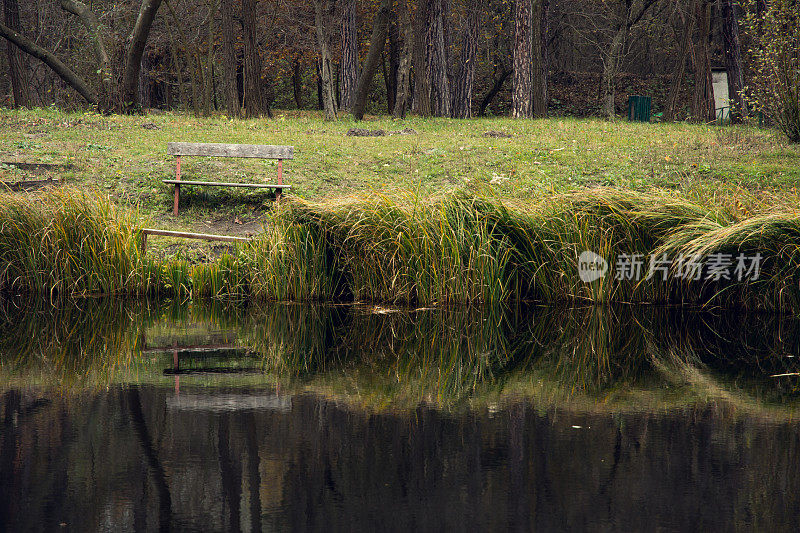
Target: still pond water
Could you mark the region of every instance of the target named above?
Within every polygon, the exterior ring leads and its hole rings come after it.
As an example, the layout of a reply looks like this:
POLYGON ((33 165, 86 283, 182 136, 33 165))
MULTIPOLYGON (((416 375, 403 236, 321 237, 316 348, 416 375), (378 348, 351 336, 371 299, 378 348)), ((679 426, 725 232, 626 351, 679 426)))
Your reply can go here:
POLYGON ((391 309, 379 307, 94 301, 55 305, 27 301, 0 301, 0 531, 192 531, 351 530, 445 531, 506 530, 569 531, 795 531, 800 523, 800 377, 800 321, 768 315, 683 313, 660 309, 391 309))

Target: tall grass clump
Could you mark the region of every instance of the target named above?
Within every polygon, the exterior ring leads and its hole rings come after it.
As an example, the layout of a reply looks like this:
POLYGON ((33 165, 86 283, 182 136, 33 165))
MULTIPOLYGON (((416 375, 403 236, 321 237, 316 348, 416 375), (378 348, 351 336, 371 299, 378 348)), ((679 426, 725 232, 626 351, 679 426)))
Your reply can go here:
POLYGON ((48 190, 39 194, 22 196, 9 193, 0 193, 0 289, 27 291, 53 294, 80 295, 136 291, 139 280, 136 270, 139 259, 137 214, 119 209, 98 194, 62 189, 48 190))
POLYGON ((249 293, 257 297, 274 300, 329 300, 341 297, 342 289, 333 250, 328 242, 328 237, 323 227, 293 218, 285 209, 277 214, 272 224, 252 242, 242 248, 240 252, 240 260, 246 264, 249 274, 249 293))
POLYGON ((393 197, 383 195, 325 204, 312 204, 296 201, 277 223, 281 232, 299 225, 324 239, 326 268, 338 273, 337 286, 346 285, 346 293, 356 300, 428 304, 475 301, 490 302, 502 301, 510 296, 507 270, 512 250, 506 239, 495 231, 495 224, 475 207, 475 199, 457 195, 450 195, 433 202, 426 202, 410 194, 393 197))

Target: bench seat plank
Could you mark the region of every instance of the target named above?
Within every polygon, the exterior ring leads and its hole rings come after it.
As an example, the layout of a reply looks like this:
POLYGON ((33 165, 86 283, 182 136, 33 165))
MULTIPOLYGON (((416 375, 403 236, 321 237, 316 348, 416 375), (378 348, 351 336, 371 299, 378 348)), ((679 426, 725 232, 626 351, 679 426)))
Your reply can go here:
POLYGON ((168 142, 168 155, 177 156, 195 156, 228 157, 258 158, 271 159, 293 159, 294 146, 262 145, 230 144, 214 143, 168 142))
POLYGON ((253 188, 263 188, 286 189, 292 188, 290 185, 268 184, 235 183, 223 182, 190 181, 186 180, 162 180, 163 183, 168 184, 185 185, 208 186, 240 187, 253 188))

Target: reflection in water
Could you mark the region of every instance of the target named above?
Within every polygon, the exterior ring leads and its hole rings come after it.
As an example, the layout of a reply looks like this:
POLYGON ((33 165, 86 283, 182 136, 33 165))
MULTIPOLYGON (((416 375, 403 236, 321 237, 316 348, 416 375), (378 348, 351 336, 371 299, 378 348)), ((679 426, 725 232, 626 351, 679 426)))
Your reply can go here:
POLYGON ((772 377, 798 372, 799 321, 764 315, 679 314, 664 310, 460 309, 402 311, 376 308, 101 302, 59 307, 22 308, 6 302, 0 309, 0 530, 98 530, 447 529, 666 530, 794 529, 800 510, 800 428, 797 424, 797 376, 772 377))

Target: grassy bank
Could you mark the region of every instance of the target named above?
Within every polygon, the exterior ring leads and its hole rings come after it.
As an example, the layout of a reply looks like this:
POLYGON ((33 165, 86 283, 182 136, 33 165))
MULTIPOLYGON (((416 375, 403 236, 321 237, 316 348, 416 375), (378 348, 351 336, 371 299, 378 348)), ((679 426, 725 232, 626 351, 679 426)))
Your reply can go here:
MULTIPOLYGON (((69 165, 39 172, 0 166, 0 179, 13 181, 50 175, 63 178, 70 186, 100 190, 119 205, 134 206, 154 226, 225 234, 259 230, 260 222, 269 218, 271 203, 267 194, 223 189, 186 189, 181 217, 171 217, 171 188, 160 181, 174 176, 174 158, 165 155, 167 141, 286 144, 295 146, 295 159, 286 166, 293 195, 312 201, 395 188, 414 190, 422 197, 465 187, 490 188, 506 198, 520 200, 602 186, 647 191, 652 189, 699 190, 705 195, 744 190, 756 195, 790 191, 800 182, 800 147, 787 144, 772 131, 743 127, 724 128, 686 124, 647 124, 558 118, 522 121, 505 118, 462 120, 411 117, 401 121, 376 116, 358 124, 346 118, 333 123, 323 121, 320 114, 277 112, 274 119, 232 121, 221 117, 200 119, 178 114, 124 117, 66 113, 43 109, 18 111, 0 110, 0 160, 69 165), (353 127, 387 131, 383 137, 351 137, 346 134, 353 127), (388 134, 411 129, 411 134, 388 134)), ((185 179, 232 181, 270 181, 277 172, 273 161, 184 157, 183 170, 185 179)))
POLYGON ((287 301, 322 300, 424 305, 463 303, 493 303, 528 300, 541 302, 658 303, 792 311, 800 311, 800 212, 789 204, 790 198, 775 198, 767 204, 751 202, 748 208, 736 198, 689 198, 674 193, 634 192, 608 188, 552 195, 547 193, 524 201, 504 201, 490 190, 482 195, 462 190, 429 199, 410 193, 356 197, 314 204, 294 198, 276 210, 271 225, 250 243, 236 247, 213 262, 191 263, 185 260, 140 254, 141 218, 134 212, 116 207, 102 196, 64 188, 30 196, 0 195, 0 287, 7 292, 30 292, 64 296, 96 294, 155 294, 254 298, 287 301), (579 278, 578 255, 587 249, 596 252, 609 263, 608 275, 587 284, 579 278), (683 276, 687 263, 703 264, 717 254, 726 254, 731 262, 726 276, 710 277, 704 269, 696 278, 683 276), (641 254, 641 276, 618 280, 614 267, 625 255, 641 254), (758 275, 735 276, 736 257, 761 255, 758 275), (652 257, 661 258, 670 268, 647 279, 652 257))

